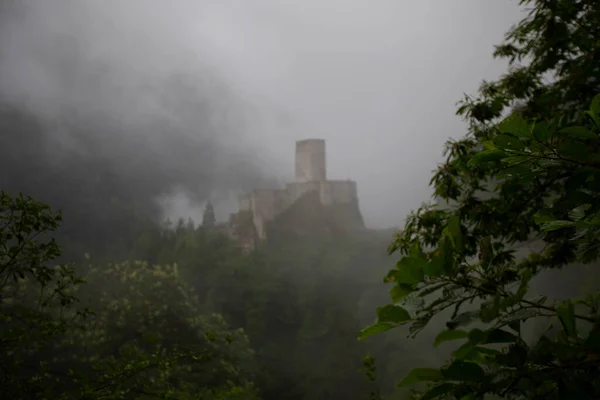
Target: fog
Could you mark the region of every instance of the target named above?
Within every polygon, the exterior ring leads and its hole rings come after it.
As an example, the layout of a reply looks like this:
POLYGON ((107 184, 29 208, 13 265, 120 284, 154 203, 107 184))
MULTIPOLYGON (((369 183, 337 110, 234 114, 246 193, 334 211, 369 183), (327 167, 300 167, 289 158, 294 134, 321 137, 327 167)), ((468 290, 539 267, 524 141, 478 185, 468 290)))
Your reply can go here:
MULTIPOLYGON (((516 1, 480 0, 431 1, 265 0, 179 0, 175 1, 121 0, 4 0, 0 6, 0 97, 4 103, 42 118, 45 141, 54 140, 53 156, 44 162, 59 162, 74 153, 85 154, 80 160, 108 164, 133 192, 143 187, 144 195, 156 200, 170 214, 196 213, 208 196, 217 204, 218 217, 235 210, 234 194, 240 190, 271 185, 292 178, 294 141, 311 136, 327 139, 329 176, 357 179, 362 211, 369 227, 400 226, 405 214, 429 197, 428 179, 440 158, 445 139, 465 134, 464 124, 455 114, 455 103, 465 93, 474 92, 483 78, 496 78, 505 68, 504 63, 492 59, 493 45, 501 42, 505 30, 521 16, 516 1)), ((36 147, 37 157, 42 151, 39 144, 12 131, 1 152, 36 147)), ((34 179, 31 171, 20 179, 34 179)))
MULTIPOLYGON (((442 313, 414 342, 406 342, 404 329, 359 346, 354 333, 374 319, 376 307, 390 300, 381 278, 396 259, 385 252, 394 228, 402 225, 409 212, 431 197, 429 182, 447 139, 464 136, 467 125, 454 113, 464 93, 474 93, 484 79, 494 80, 506 71, 506 63, 492 58, 495 43, 500 44, 507 29, 524 16, 515 0, 0 0, 0 189, 14 193, 21 191, 66 212, 57 238, 84 272, 83 254, 95 264, 130 259, 145 259, 150 264, 181 264, 183 280, 200 293, 202 308, 224 314, 233 326, 245 328, 275 383, 262 384, 280 398, 278 393, 303 387, 307 398, 317 398, 310 390, 354 391, 363 384, 345 373, 351 369, 356 373, 367 346, 376 355, 383 388, 393 388, 396 378, 413 366, 437 365, 447 358, 449 347, 434 350, 430 345, 450 316, 442 313), (305 234, 306 243, 284 234, 248 257, 202 228, 164 230, 149 222, 190 217, 199 223, 206 201, 214 203, 217 220, 223 221, 237 209, 237 195, 242 191, 279 185, 293 178, 295 141, 307 138, 325 138, 329 178, 357 180, 361 210, 368 227, 383 229, 361 237, 322 238, 305 234)), ((558 298, 571 296, 587 275, 570 270, 541 275, 533 283, 532 292, 549 293, 558 298)))

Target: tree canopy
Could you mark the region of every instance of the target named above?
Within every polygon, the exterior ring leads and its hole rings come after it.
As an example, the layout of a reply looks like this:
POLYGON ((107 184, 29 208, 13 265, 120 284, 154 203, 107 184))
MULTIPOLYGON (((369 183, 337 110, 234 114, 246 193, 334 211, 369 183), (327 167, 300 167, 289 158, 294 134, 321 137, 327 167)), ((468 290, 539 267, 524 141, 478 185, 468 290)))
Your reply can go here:
MULTIPOLYGON (((0 299, 2 346, 3 389, 15 399, 45 396, 49 398, 120 399, 168 398, 239 399, 293 399, 341 397, 360 399, 368 392, 368 383, 360 374, 360 357, 367 348, 355 340, 355 333, 359 328, 358 308, 371 281, 363 272, 372 264, 381 264, 381 260, 373 257, 383 245, 383 236, 322 240, 296 237, 263 247, 251 254, 246 254, 218 230, 181 221, 167 226, 149 225, 130 247, 130 261, 108 263, 86 255, 78 265, 54 265, 62 250, 53 237, 62 217, 47 206, 23 195, 12 197, 3 192, 1 212, 3 295, 0 299)), ((374 304, 368 299, 362 310, 374 304)))
POLYGON ((585 298, 554 301, 546 296, 536 296, 528 289, 532 279, 549 269, 568 268, 573 262, 588 263, 598 259, 598 244, 600 161, 600 5, 594 1, 524 1, 520 4, 530 7, 527 17, 508 32, 505 43, 496 47, 495 55, 510 60, 509 72, 496 81, 483 83, 478 98, 465 97, 457 112, 468 120, 469 130, 464 138, 447 142, 446 158, 431 180, 438 203, 424 206, 408 216, 404 229, 396 237, 389 250, 403 255, 385 279, 394 285, 390 292, 392 303, 377 309, 378 321, 360 332, 360 339, 403 325, 409 325, 409 335, 417 335, 435 316, 447 318, 446 327, 435 339, 435 347, 449 341, 463 341, 442 368, 414 368, 398 384, 403 387, 423 383, 428 384, 416 398, 429 399, 445 398, 476 399, 489 395, 515 399, 560 398, 597 398, 600 393, 598 350, 598 291, 585 298), (556 327, 532 339, 525 337, 522 331, 525 322, 548 317, 556 327))
POLYGON ((204 313, 192 291, 178 279, 177 266, 150 266, 143 262, 128 262, 101 268, 90 268, 86 278, 94 283, 90 285, 68 265, 52 265, 52 261, 60 254, 60 247, 49 235, 58 225, 61 214, 54 213, 49 207, 22 195, 13 199, 2 191, 0 199, 0 252, 2 290, 0 299, 2 391, 15 399, 35 398, 130 399, 158 398, 197 399, 256 399, 248 368, 252 366, 252 352, 242 330, 230 330, 222 317, 204 313), (78 307, 78 303, 95 305, 96 312, 86 307, 78 307))

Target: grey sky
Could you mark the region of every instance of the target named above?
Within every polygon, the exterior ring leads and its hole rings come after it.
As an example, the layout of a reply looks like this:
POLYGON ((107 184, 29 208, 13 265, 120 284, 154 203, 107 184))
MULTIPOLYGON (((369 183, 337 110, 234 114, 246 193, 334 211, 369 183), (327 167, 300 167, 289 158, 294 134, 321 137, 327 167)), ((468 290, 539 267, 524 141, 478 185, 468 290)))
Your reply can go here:
POLYGON ((428 179, 440 158, 444 140, 464 134, 464 123, 454 115, 456 102, 464 92, 473 93, 483 78, 495 78, 505 70, 505 64, 492 58, 493 45, 501 42, 505 31, 521 17, 516 0, 155 0, 22 0, 30 9, 5 30, 0 49, 0 85, 11 98, 52 114, 60 103, 96 108, 140 121, 152 114, 166 113, 149 83, 166 78, 179 71, 203 81, 206 67, 218 74, 232 96, 242 103, 245 116, 234 134, 222 133, 220 142, 257 154, 270 175, 292 179, 294 140, 318 136, 327 140, 329 177, 357 179, 362 209, 368 224, 374 228, 400 224, 407 212, 429 197, 428 179), (56 58, 50 66, 42 55, 57 49, 79 53, 75 67, 56 58), (103 75, 102 85, 85 90, 90 77, 103 75))

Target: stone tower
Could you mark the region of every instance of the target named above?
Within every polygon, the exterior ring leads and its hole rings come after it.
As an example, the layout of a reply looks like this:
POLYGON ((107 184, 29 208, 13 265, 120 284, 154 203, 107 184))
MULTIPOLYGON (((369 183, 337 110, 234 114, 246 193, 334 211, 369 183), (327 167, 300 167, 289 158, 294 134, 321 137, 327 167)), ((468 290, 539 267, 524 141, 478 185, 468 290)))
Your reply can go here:
POLYGON ((295 180, 286 184, 284 188, 276 189, 256 189, 239 197, 239 211, 230 217, 230 225, 227 229, 230 235, 247 250, 255 248, 258 243, 267 240, 269 224, 278 223, 290 232, 310 234, 317 225, 329 232, 353 232, 365 229, 358 202, 357 183, 351 180, 328 180, 326 170, 326 145, 324 139, 306 139, 296 142, 295 169, 295 180))
POLYGON ((308 139, 296 142, 295 173, 295 181, 299 183, 310 182, 324 182, 327 180, 326 173, 326 157, 325 140, 321 139, 308 139))

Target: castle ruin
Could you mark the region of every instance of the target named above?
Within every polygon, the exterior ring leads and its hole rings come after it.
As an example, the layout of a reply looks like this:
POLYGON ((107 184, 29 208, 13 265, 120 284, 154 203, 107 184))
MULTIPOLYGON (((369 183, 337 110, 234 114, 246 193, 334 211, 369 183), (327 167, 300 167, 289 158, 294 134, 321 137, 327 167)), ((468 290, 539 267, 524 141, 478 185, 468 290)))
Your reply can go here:
POLYGON ((289 209, 302 198, 310 195, 327 214, 335 213, 336 209, 350 206, 355 211, 351 218, 343 217, 341 224, 346 225, 345 229, 365 228, 358 206, 357 183, 351 180, 327 180, 326 155, 325 139, 308 139, 296 142, 295 167, 295 181, 286 184, 284 189, 259 189, 239 196, 239 211, 231 215, 228 227, 228 234, 238 241, 244 248, 249 250, 255 248, 258 243, 267 240, 269 223, 275 220, 289 209))

